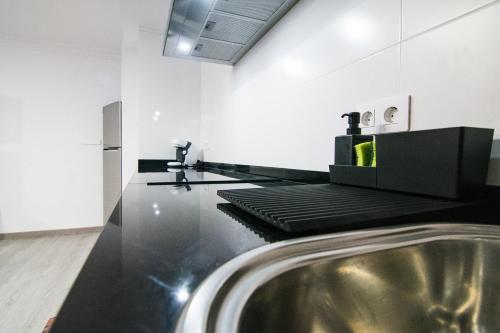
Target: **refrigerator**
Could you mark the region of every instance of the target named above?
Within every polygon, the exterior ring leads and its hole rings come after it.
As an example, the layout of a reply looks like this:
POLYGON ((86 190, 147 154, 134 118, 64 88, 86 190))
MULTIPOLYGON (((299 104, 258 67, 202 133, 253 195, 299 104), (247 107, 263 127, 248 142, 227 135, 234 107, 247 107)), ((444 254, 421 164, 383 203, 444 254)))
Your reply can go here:
POLYGON ((103 222, 106 223, 110 217, 121 196, 122 188, 122 102, 115 102, 104 107, 103 110, 103 222))

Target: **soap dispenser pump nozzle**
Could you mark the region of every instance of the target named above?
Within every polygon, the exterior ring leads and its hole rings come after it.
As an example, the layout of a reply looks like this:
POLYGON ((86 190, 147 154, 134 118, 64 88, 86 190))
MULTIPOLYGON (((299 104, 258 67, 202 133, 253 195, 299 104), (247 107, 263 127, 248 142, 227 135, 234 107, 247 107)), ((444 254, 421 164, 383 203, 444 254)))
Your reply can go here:
POLYGON ((349 127, 346 131, 347 135, 352 135, 361 134, 361 129, 359 128, 360 118, 360 113, 358 112, 352 112, 350 113, 346 113, 341 116, 342 118, 347 117, 348 117, 348 121, 349 127))

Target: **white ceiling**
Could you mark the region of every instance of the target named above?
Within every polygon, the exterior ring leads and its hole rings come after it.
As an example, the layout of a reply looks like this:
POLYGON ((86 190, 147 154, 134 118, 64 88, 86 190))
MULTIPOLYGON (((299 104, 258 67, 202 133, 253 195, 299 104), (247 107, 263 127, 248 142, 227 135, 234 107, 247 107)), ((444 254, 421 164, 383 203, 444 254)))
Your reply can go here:
POLYGON ((172 0, 122 0, 122 3, 130 3, 137 21, 140 27, 145 30, 155 31, 159 32, 164 33, 166 32, 168 16, 172 0))
POLYGON ((78 45, 115 53, 120 52, 121 44, 121 28, 125 12, 132 13, 135 22, 144 29, 163 33, 166 29, 167 17, 171 0, 0 0, 0 37, 66 44, 78 45))

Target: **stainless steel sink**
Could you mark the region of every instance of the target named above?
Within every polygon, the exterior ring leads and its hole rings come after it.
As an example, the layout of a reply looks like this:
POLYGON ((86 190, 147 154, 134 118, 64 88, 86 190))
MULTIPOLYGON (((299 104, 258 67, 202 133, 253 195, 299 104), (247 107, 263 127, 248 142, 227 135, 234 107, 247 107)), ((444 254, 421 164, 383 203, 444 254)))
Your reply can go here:
POLYGON ((177 327, 177 333, 214 332, 274 332, 358 332, 362 333, 455 332, 500 332, 500 227, 494 226, 454 224, 432 224, 409 227, 388 228, 306 238, 278 243, 257 249, 234 259, 212 274, 198 289, 184 311, 177 327))

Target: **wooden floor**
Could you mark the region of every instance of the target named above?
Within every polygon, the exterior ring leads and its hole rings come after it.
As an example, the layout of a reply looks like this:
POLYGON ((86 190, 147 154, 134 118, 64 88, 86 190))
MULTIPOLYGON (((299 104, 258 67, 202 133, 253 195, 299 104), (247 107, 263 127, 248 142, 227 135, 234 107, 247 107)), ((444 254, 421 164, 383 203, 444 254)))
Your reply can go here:
POLYGON ((14 240, 0 240, 0 332, 6 332, 41 333, 48 319, 55 316, 71 286, 83 265, 99 234, 97 231, 93 233, 14 240))

